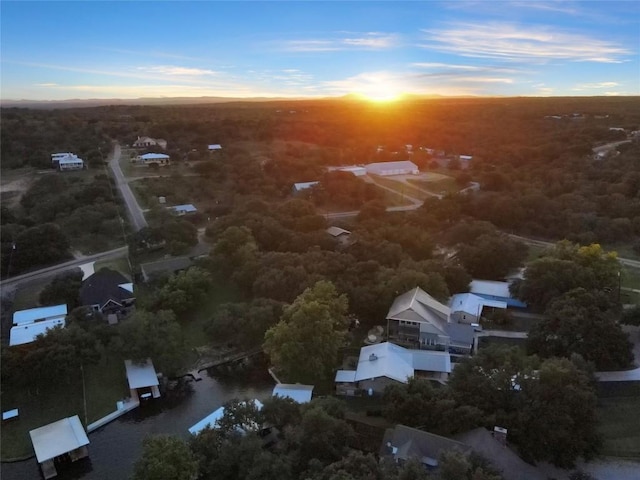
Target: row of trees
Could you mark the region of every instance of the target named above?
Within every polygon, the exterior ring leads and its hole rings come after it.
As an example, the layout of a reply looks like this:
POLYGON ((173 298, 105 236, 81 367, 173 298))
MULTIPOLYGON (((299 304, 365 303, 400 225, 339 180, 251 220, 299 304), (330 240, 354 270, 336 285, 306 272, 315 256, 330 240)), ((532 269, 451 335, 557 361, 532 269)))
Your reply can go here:
POLYGON ((416 459, 398 465, 388 459, 380 462, 374 456, 351 449, 356 438, 354 430, 345 420, 344 404, 334 399, 315 399, 309 404, 301 406, 290 400, 275 397, 265 401, 262 410, 258 411, 252 402, 230 402, 225 407, 225 413, 213 429, 207 428, 186 442, 175 437, 159 436, 149 437, 144 441, 142 457, 135 464, 133 480, 148 480, 160 478, 168 480, 216 479, 220 480, 271 479, 284 480, 305 478, 311 480, 497 480, 503 478, 488 461, 477 455, 465 455, 456 451, 446 452, 440 457, 438 475, 430 475, 416 459), (260 431, 246 430, 248 425, 269 425, 273 430, 268 436, 260 435, 260 431))

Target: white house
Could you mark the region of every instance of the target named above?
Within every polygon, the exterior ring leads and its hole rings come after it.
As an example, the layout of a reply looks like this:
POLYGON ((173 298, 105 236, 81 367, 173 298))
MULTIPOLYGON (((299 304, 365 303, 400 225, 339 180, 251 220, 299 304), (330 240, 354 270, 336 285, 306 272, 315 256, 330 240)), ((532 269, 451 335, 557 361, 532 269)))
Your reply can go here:
POLYGON ((135 148, 144 148, 158 146, 163 149, 166 149, 167 141, 163 139, 156 139, 146 136, 141 137, 139 135, 137 139, 132 146, 135 148))
POLYGON ((87 445, 90 443, 84 428, 81 423, 79 417, 75 415, 44 426, 40 427, 29 432, 35 453, 43 475, 46 480, 57 476, 56 463, 56 459, 62 457, 70 459, 73 462, 88 456, 88 452, 87 445))
POLYGON ((353 395, 356 389, 366 390, 372 393, 382 393, 387 385, 398 383, 407 383, 411 377, 418 376, 439 381, 446 381, 452 370, 450 355, 445 352, 407 349, 388 342, 362 347, 356 370, 338 370, 335 379, 337 392, 342 394, 353 395))
POLYGON ((283 398, 289 398, 298 403, 307 403, 311 401, 314 386, 310 385, 294 384, 277 384, 273 390, 272 396, 279 396, 283 398))
POLYGON ((137 156, 134 161, 138 164, 144 165, 148 165, 155 164, 160 166, 164 166, 170 164, 170 159, 169 155, 164 154, 152 153, 148 153, 146 154, 137 156))
POLYGON ((60 171, 79 170, 83 169, 85 165, 83 160, 75 155, 58 159, 58 167, 60 171))
POLYGON ((411 174, 419 174, 419 168, 412 161, 394 161, 390 162, 378 162, 365 165, 366 173, 382 176, 404 175, 411 174))

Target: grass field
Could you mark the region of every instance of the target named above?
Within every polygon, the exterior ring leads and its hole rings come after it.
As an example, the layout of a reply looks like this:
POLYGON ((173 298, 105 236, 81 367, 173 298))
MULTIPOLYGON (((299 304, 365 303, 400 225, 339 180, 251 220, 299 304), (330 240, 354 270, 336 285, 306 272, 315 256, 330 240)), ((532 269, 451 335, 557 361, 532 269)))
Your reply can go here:
POLYGON ((3 411, 14 408, 19 408, 19 418, 3 424, 1 432, 1 459, 5 460, 26 457, 33 453, 28 431, 69 416, 78 415, 85 426, 116 410, 116 402, 129 394, 126 382, 124 364, 121 359, 104 358, 100 364, 86 367, 84 371, 87 410, 85 415, 82 382, 82 372, 78 371, 77 374, 69 384, 59 385, 53 390, 39 393, 16 389, 7 384, 3 385, 1 401, 3 411))
POLYGON ((604 440, 602 455, 635 459, 640 459, 640 418, 638 411, 640 404, 640 382, 608 382, 599 384, 598 399, 598 412, 600 423, 598 429, 604 440))
POLYGON ((434 178, 432 181, 426 180, 409 179, 408 181, 414 184, 418 187, 425 190, 438 194, 455 193, 461 190, 460 186, 454 178, 441 175, 440 178, 434 178))
POLYGON ((126 257, 120 257, 120 258, 105 260, 96 261, 94 265, 94 269, 96 272, 103 268, 107 268, 118 271, 126 277, 130 279, 132 278, 132 274, 128 258, 126 257))

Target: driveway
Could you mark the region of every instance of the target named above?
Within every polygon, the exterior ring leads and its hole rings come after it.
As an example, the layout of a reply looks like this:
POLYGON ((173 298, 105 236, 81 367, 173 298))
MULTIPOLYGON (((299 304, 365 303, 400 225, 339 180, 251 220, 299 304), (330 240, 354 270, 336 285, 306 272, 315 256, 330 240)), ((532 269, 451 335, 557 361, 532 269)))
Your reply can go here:
POLYGON ((119 163, 121 155, 121 150, 120 145, 116 144, 113 151, 111 160, 109 161, 109 165, 115 177, 117 187, 120 191, 126 205, 130 221, 133 228, 136 232, 147 226, 147 223, 142 210, 132 192, 122 171, 119 163))

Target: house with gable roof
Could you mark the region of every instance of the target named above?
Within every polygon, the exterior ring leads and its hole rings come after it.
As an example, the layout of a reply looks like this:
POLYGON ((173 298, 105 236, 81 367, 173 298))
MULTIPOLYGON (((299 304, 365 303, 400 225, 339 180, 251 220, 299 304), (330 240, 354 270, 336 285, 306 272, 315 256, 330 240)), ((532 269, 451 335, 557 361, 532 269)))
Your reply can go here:
POLYGON ((120 273, 114 270, 103 268, 90 276, 83 281, 80 291, 80 298, 82 306, 88 306, 106 316, 114 314, 121 318, 129 314, 133 307, 135 301, 135 297, 133 291, 133 283, 120 273))
POLYGON ((469 324, 455 322, 451 316, 451 309, 428 294, 418 287, 396 297, 387 315, 387 330, 388 340, 409 348, 447 351, 452 353, 469 354, 472 350, 475 336, 473 327, 469 324))

